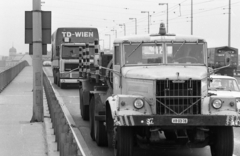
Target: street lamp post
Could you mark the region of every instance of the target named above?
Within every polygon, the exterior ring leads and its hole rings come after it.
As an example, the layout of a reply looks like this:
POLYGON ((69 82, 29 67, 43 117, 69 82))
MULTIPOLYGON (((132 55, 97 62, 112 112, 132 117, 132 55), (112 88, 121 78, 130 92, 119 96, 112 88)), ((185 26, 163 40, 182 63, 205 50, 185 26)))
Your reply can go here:
POLYGON ((167 7, 167 33, 169 29, 168 24, 168 3, 159 3, 159 5, 166 5, 167 7))
POLYGON ((128 18, 131 20, 135 20, 135 34, 137 34, 137 18, 128 18))
POLYGON ((149 11, 141 11, 141 13, 148 13, 148 33, 150 33, 150 29, 149 16, 149 11))
POLYGON ((191 35, 193 35, 193 0, 191 0, 191 35))
POLYGON ((119 26, 123 26, 124 28, 124 37, 126 34, 126 25, 124 24, 119 24, 119 26))
POLYGON ((109 36, 109 50, 111 50, 111 35, 110 34, 106 34, 104 35, 109 36))
POLYGON ((105 49, 104 44, 104 40, 102 39, 99 40, 103 42, 103 46, 102 50, 104 50, 105 49))
POLYGON ((115 38, 117 38, 117 30, 114 29, 110 31, 115 31, 115 38))
POLYGON ((228 24, 228 46, 231 46, 231 0, 229 0, 229 14, 228 12, 229 16, 228 21, 229 19, 228 24))

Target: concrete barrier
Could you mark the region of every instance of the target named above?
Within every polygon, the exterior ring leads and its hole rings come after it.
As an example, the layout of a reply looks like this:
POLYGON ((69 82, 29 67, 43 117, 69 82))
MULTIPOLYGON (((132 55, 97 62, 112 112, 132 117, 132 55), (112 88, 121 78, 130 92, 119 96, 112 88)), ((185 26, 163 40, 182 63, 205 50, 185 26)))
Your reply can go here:
POLYGON ((24 67, 28 66, 29 65, 27 61, 23 61, 16 65, 11 68, 5 70, 1 72, 0 73, 0 94, 4 88, 20 73, 24 67))

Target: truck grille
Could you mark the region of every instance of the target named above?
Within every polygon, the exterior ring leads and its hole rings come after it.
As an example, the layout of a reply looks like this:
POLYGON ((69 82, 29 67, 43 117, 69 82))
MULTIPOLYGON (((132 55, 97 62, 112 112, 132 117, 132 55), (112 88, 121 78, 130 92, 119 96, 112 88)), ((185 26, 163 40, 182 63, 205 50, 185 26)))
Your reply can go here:
POLYGON ((177 81, 165 79, 167 80, 157 80, 156 85, 156 113, 162 115, 178 115, 197 114, 201 114, 201 80, 190 80, 192 79, 182 81, 180 80, 175 80, 177 81))
POLYGON ((77 72, 78 71, 80 70, 76 69, 77 67, 78 69, 79 64, 77 63, 65 63, 64 67, 64 71, 72 71, 73 70, 77 72), (75 69, 77 70, 74 70, 75 69))

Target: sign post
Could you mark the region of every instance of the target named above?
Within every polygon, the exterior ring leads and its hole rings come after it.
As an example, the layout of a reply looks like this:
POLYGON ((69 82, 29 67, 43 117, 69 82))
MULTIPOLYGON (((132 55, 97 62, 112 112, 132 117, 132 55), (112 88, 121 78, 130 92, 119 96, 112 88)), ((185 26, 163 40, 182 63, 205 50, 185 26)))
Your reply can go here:
POLYGON ((42 64, 42 19, 41 14, 42 16, 41 9, 41 0, 33 0, 33 9, 32 16, 33 34, 32 38, 33 40, 32 45, 33 43, 33 63, 32 61, 33 69, 33 115, 31 121, 32 122, 43 122, 43 83, 42 64))

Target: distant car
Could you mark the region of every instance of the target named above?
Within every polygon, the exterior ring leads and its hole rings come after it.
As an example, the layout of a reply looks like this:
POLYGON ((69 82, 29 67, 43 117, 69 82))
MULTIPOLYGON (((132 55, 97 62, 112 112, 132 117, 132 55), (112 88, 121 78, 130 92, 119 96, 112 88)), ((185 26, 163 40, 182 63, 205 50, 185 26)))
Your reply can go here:
POLYGON ((240 97, 240 91, 237 79, 233 77, 220 75, 212 75, 209 77, 213 79, 212 80, 210 83, 209 89, 209 93, 218 94, 216 95, 223 96, 227 96, 240 97))
POLYGON ((43 66, 51 66, 51 61, 44 61, 43 64, 43 66))

